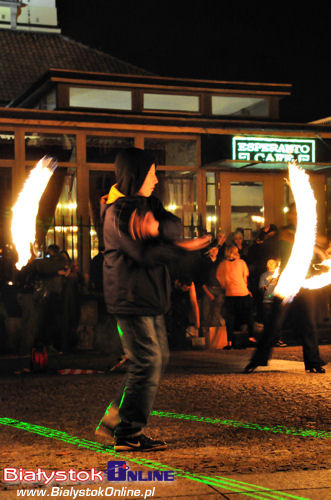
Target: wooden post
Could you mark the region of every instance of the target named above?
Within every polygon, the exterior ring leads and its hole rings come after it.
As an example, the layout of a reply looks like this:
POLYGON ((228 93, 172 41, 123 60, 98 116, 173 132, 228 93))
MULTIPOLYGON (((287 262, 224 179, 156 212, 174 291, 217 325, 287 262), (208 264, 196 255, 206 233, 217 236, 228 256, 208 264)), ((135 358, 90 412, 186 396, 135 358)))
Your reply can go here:
POLYGON ((25 181, 26 176, 25 161, 25 134, 23 129, 17 128, 15 131, 15 165, 12 171, 12 204, 15 203, 19 193, 21 190, 25 181))
POLYGON ((144 136, 141 134, 135 136, 135 147, 137 148, 144 149, 144 136))
POLYGON ((230 181, 231 173, 226 172, 222 172, 220 176, 221 179, 220 184, 220 189, 221 215, 220 224, 221 228, 225 231, 226 236, 230 235, 231 229, 231 188, 230 181))
POLYGON ((202 225, 205 230, 206 227, 206 217, 207 213, 206 206, 207 201, 206 198, 206 170, 202 167, 201 144, 201 138, 196 136, 197 160, 197 166, 198 168, 196 181, 197 185, 197 196, 198 216, 199 220, 202 220, 202 225))
POLYGON ((79 266, 84 274, 89 274, 90 268, 90 245, 89 222, 89 170, 86 161, 86 138, 84 133, 78 133, 77 136, 77 216, 79 221, 81 221, 79 234, 78 249, 82 249, 79 256, 79 266))
POLYGON ((284 203, 284 187, 285 183, 284 178, 284 173, 280 174, 276 173, 270 174, 265 174, 263 179, 264 187, 264 212, 265 224, 269 224, 271 223, 276 225, 280 228, 284 223, 284 215, 283 211, 284 203))

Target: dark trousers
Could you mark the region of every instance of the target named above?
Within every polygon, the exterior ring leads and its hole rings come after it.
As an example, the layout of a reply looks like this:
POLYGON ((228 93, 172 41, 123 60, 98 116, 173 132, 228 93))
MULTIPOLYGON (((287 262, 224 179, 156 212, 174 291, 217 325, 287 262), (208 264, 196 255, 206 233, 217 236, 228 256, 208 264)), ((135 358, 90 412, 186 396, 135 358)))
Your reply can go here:
POLYGON ((314 291, 305 290, 301 290, 291 303, 283 306, 281 299, 275 297, 269 314, 266 320, 264 332, 259 342, 256 350, 251 360, 252 363, 262 366, 266 366, 271 356, 273 346, 279 340, 281 333, 281 328, 291 308, 294 319, 294 329, 297 336, 301 339, 303 350, 303 357, 306 370, 312 368, 320 367, 325 364, 321 358, 319 352, 317 331, 315 322, 314 291))
POLYGON ((225 299, 225 320, 226 324, 227 334, 228 341, 233 341, 233 333, 236 327, 236 324, 240 325, 247 324, 248 328, 249 336, 253 336, 253 325, 254 323, 252 305, 252 299, 250 295, 245 296, 227 296, 225 299))
POLYGON ((115 401, 112 410, 117 407, 120 420, 114 431, 116 437, 127 437, 137 435, 147 423, 159 384, 160 378, 168 362, 169 353, 166 328, 163 315, 156 316, 116 316, 121 338, 122 347, 129 360, 128 371, 123 392, 118 397, 115 401))

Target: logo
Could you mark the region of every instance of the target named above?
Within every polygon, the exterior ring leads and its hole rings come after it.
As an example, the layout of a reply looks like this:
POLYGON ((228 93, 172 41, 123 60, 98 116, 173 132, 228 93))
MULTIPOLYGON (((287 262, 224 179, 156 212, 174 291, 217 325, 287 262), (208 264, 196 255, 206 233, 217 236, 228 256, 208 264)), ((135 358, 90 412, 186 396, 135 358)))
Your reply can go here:
POLYGON ((142 471, 130 470, 130 467, 126 465, 126 461, 109 461, 107 464, 107 477, 108 481, 118 481, 122 482, 127 481, 131 481, 135 482, 142 481, 174 481, 175 477, 175 472, 167 470, 163 471, 157 470, 142 471))

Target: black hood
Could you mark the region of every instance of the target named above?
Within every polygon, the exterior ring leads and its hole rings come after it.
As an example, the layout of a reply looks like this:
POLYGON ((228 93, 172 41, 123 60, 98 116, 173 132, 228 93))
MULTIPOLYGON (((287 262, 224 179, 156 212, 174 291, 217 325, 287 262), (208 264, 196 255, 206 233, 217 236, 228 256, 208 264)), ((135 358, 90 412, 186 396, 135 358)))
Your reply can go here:
POLYGON ((117 189, 125 196, 135 196, 141 187, 150 168, 156 162, 151 154, 141 149, 135 148, 120 151, 116 156, 115 161, 116 185, 117 189))

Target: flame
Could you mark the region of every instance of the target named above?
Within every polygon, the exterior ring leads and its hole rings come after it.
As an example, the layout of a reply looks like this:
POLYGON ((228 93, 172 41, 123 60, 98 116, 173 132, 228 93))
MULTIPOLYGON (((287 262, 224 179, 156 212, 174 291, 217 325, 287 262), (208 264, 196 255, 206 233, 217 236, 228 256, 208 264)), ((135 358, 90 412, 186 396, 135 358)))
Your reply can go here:
POLYGON ((46 156, 41 159, 31 171, 24 185, 22 190, 19 194, 17 201, 12 210, 13 214, 11 228, 12 238, 18 254, 18 261, 15 266, 20 270, 29 260, 31 256, 31 245, 34 244, 36 236, 36 219, 38 212, 40 199, 57 165, 54 159, 46 156))
POLYGON ((291 254, 287 264, 285 268, 281 274, 277 285, 274 294, 283 299, 283 303, 291 301, 295 296, 304 283, 313 255, 314 245, 316 234, 316 222, 317 218, 316 211, 316 201, 310 184, 308 175, 293 162, 289 164, 289 182, 294 198, 297 210, 297 226, 291 254))
POLYGON ((272 280, 277 280, 279 278, 280 272, 280 264, 279 262, 272 276, 272 280))
POLYGON ((327 259, 319 263, 317 267, 326 267, 329 269, 328 270, 320 274, 312 276, 312 277, 306 279, 303 284, 303 288, 313 290, 325 287, 326 286, 330 285, 331 281, 331 259, 327 259))

